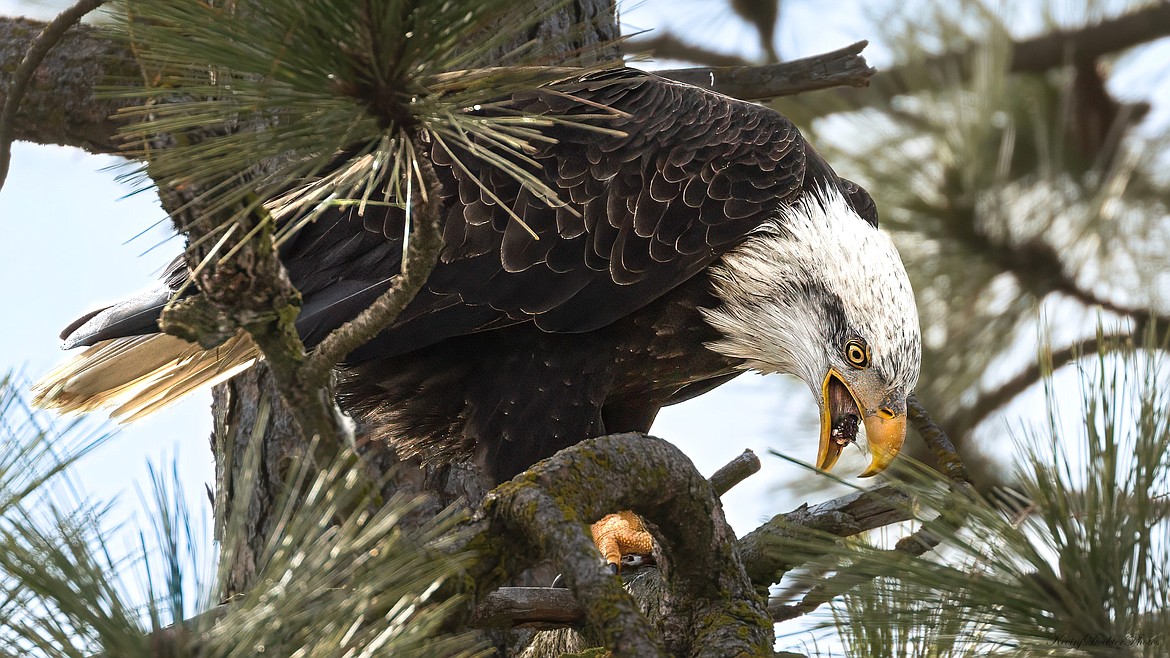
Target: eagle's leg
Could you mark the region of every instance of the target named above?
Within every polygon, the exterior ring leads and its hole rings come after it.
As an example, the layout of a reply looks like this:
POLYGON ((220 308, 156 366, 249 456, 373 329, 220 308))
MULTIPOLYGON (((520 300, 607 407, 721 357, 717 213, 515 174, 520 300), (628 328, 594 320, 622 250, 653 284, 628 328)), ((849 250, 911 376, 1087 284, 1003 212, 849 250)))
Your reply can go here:
POLYGON ((652 554, 652 537, 645 529, 639 517, 629 510, 613 514, 609 514, 591 526, 594 542, 614 573, 618 573, 624 560, 628 560, 634 556, 644 558, 652 554))

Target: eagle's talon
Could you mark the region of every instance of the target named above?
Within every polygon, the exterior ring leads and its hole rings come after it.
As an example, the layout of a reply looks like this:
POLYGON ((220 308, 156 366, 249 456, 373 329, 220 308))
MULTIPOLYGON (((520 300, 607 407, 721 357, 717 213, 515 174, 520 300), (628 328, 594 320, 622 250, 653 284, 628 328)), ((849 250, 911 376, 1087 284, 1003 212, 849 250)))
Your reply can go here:
POLYGON ((620 570, 625 555, 635 554, 648 555, 652 553, 652 539, 640 520, 633 512, 625 511, 614 514, 610 514, 593 524, 591 528, 595 543, 609 565, 612 573, 617 574, 620 570))

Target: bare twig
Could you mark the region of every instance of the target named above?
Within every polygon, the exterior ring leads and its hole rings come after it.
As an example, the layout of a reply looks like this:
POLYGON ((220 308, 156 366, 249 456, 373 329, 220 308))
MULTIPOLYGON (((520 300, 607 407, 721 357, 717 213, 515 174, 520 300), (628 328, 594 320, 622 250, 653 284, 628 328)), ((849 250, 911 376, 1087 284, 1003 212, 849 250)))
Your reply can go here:
POLYGON ((9 169, 12 143, 17 112, 24 96, 27 87, 35 72, 48 53, 62 38, 65 32, 84 16, 103 4, 105 0, 79 0, 76 4, 65 10, 45 26, 26 52, 23 59, 13 74, 8 86, 6 97, 0 113, 0 188, 2 188, 9 169))
POLYGON ((828 53, 781 63, 758 66, 745 66, 677 69, 656 72, 657 75, 745 100, 762 100, 839 86, 865 87, 875 72, 859 54, 869 42, 860 41, 845 47, 828 53))
POLYGON ((715 472, 709 479, 712 486, 718 496, 722 496, 739 483, 760 470, 761 464, 759 459, 752 450, 746 449, 743 453, 715 472))

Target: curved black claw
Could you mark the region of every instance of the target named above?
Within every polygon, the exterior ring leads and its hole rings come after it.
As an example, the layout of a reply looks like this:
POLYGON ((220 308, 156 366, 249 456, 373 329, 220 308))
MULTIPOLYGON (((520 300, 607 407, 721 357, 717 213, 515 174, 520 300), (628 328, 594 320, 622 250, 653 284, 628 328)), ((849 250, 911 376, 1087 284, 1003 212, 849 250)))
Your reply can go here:
POLYGON ((550 587, 553 588, 568 588, 564 578, 563 574, 558 574, 552 583, 550 587))
POLYGON ((619 565, 612 563, 607 563, 608 568, 612 576, 613 575, 618 575, 619 571, 619 565))

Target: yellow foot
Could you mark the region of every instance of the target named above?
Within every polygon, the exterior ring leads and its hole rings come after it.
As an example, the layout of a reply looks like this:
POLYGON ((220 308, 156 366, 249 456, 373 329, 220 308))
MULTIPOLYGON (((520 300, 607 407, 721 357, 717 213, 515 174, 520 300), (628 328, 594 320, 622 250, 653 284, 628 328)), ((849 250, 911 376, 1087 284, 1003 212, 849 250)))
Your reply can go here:
POLYGON ((607 515, 591 526, 594 541, 615 574, 620 571, 623 555, 650 555, 652 551, 652 537, 645 529, 639 517, 630 511, 623 511, 618 513, 607 515))

